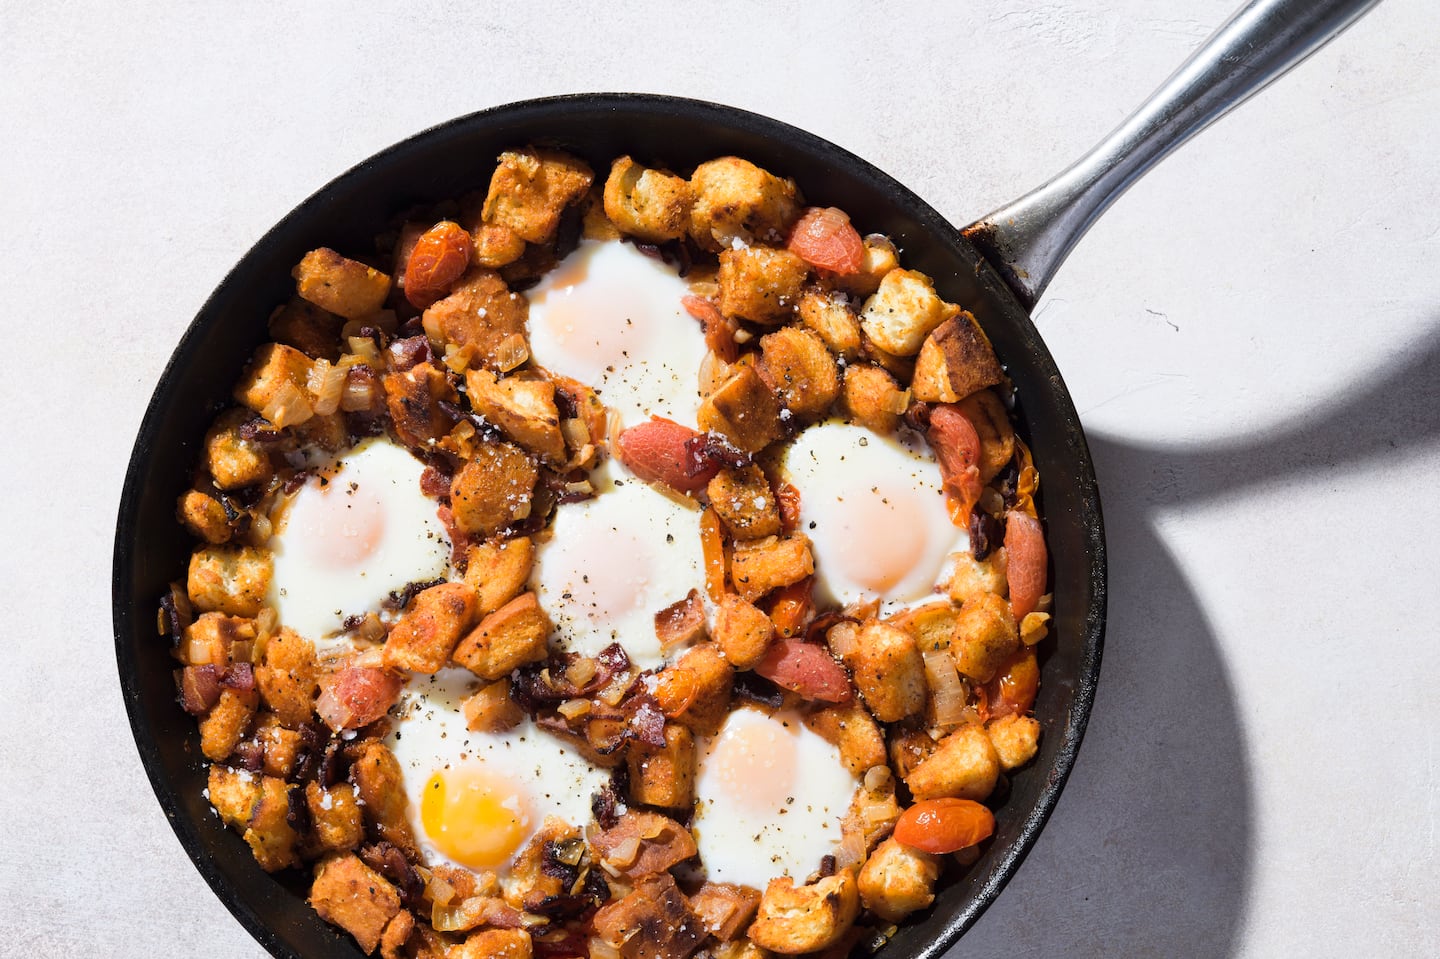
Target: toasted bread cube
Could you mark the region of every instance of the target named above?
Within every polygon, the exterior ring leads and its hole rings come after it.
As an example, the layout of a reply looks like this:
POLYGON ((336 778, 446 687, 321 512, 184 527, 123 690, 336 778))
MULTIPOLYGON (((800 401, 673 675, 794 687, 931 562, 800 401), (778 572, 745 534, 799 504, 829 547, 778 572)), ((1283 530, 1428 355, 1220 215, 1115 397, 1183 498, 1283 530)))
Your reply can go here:
POLYGON ((1037 752, 1040 726, 1037 720, 1029 716, 1013 714, 992 720, 987 724, 986 729, 1001 765, 1006 770, 1012 770, 1027 764, 1037 752))
POLYGON ((237 616, 230 616, 217 612, 206 612, 199 615, 183 632, 183 660, 189 665, 213 664, 222 671, 232 662, 232 646, 238 641, 254 641, 256 634, 254 620, 237 616))
POLYGON ((533 566, 534 546, 530 537, 517 537, 509 540, 493 541, 475 545, 469 549, 464 581, 476 591, 477 609, 480 615, 486 615, 498 609, 517 595, 528 581, 533 566))
POLYGON ((499 378, 490 370, 469 370, 466 375, 467 391, 471 407, 522 447, 553 464, 563 464, 567 456, 565 444, 559 425, 560 419, 555 399, 555 388, 552 382, 534 375, 520 374, 499 378))
POLYGON ((879 621, 871 621, 862 625, 856 633, 854 645, 842 659, 852 672, 854 684, 872 714, 882 722, 897 722, 924 710, 928 692, 923 660, 912 636, 903 630, 879 621))
POLYGON ((452 510, 456 524, 463 532, 485 536, 493 535, 512 523, 529 515, 533 491, 539 477, 538 467, 532 458, 515 445, 503 441, 484 444, 477 449, 475 455, 453 479, 451 486, 452 510))
POLYGON ((472 242, 472 263, 484 268, 497 270, 516 261, 524 254, 526 246, 525 240, 509 227, 499 224, 478 223, 471 228, 472 242))
POLYGON ((341 335, 343 323, 341 318, 299 297, 295 297, 275 310, 268 321, 268 331, 272 340, 296 348, 313 359, 337 360, 341 354, 341 335))
POLYGON ((857 703, 830 706, 805 715, 805 725, 838 748, 843 762, 852 774, 860 777, 869 769, 886 763, 886 750, 883 736, 877 724, 865 708, 857 703))
POLYGON ((976 560, 969 551, 954 554, 951 559, 951 570, 945 588, 952 601, 962 604, 969 602, 982 594, 991 593, 1003 596, 1008 590, 1004 550, 995 550, 983 560, 976 560))
POLYGON ((283 726, 274 714, 268 714, 258 725, 256 737, 263 747, 263 769, 267 775, 289 780, 299 759, 302 743, 301 732, 283 726))
POLYGON ((654 243, 679 239, 687 232, 695 192, 684 178, 642 166, 626 155, 614 161, 604 187, 603 202, 605 215, 623 233, 654 243))
POLYGON ((933 752, 909 773, 905 781, 917 801, 950 797, 979 801, 985 799, 994 789, 1000 770, 999 758, 990 738, 983 727, 972 724, 959 727, 939 742, 933 752))
POLYGON ((471 933, 462 944, 446 951, 444 959, 532 959, 533 949, 531 933, 523 929, 488 929, 471 933))
POLYGON ((842 835, 852 847, 863 846, 867 853, 892 831, 902 812, 895 795, 896 783, 894 775, 882 775, 872 776, 868 773, 855 793, 841 825, 842 835), (850 840, 853 835, 859 842, 850 840))
POLYGON ((732 580, 740 597, 752 602, 776 588, 793 584, 814 572, 814 563, 808 537, 798 532, 782 536, 774 536, 759 540, 736 543, 732 554, 731 571, 732 580))
POLYGON ((365 739, 348 750, 351 760, 350 776, 358 795, 367 825, 384 840, 412 856, 416 854, 416 845, 406 812, 408 800, 399 763, 389 749, 378 739, 365 739))
POLYGON ((728 378, 711 394, 702 401, 697 416, 698 424, 703 430, 722 433, 735 445, 746 452, 756 453, 785 434, 785 428, 782 422, 782 412, 788 417, 788 411, 783 411, 778 398, 760 376, 753 364, 741 362, 734 365, 728 378))
POLYGON ((733 539, 740 541, 758 539, 778 534, 781 530, 781 521, 777 503, 768 479, 760 468, 754 464, 738 469, 722 469, 709 483, 706 490, 712 506, 725 524, 733 539))
POLYGON ((674 809, 689 807, 694 799, 695 765, 695 748, 693 735, 687 727, 674 723, 666 723, 664 731, 666 746, 662 748, 639 742, 632 743, 628 756, 630 796, 636 803, 674 809))
MULTIPOLYGON (((410 953, 405 951, 406 945, 417 928, 414 916, 410 911, 403 909, 385 926, 380 943, 380 952, 382 959, 409 959, 410 953)), ((430 932, 428 935, 438 941, 438 935, 430 932)), ((428 954, 438 956, 438 950, 428 954)), ((417 950, 417 954, 425 954, 423 950, 417 950)))
POLYGON ((788 250, 759 246, 723 250, 719 257, 719 308, 725 316, 770 325, 784 322, 793 315, 800 299, 809 268, 803 259, 788 250))
POLYGON ((918 353, 927 336, 940 325, 960 313, 960 307, 945 302, 936 293, 929 277, 916 271, 896 269, 886 274, 876 292, 865 303, 860 320, 863 331, 883 351, 903 358, 918 353))
POLYGON ((898 254, 894 245, 887 237, 877 234, 871 234, 863 238, 864 253, 859 271, 853 274, 833 277, 832 280, 836 287, 850 295, 864 298, 874 294, 887 274, 899 267, 898 254))
POLYGON ((967 601, 962 608, 952 637, 951 652, 955 659, 957 669, 964 675, 978 682, 989 682, 999 669, 1020 646, 1018 628, 1007 601, 994 593, 982 593, 967 601))
POLYGON ((263 664, 255 667, 254 671, 256 683, 263 701, 285 726, 296 729, 311 719, 317 690, 317 671, 315 650, 311 642, 288 628, 282 627, 278 634, 271 637, 266 644, 263 664))
POLYGON ((257 445, 242 438, 240 426, 252 417, 246 410, 235 409, 221 415, 207 433, 204 441, 205 455, 204 464, 218 488, 227 491, 267 481, 274 473, 268 454, 257 445))
POLYGON ((726 594, 716 608, 713 638, 729 662, 737 669, 749 669, 762 659, 774 634, 774 624, 767 615, 749 602, 734 594, 726 594))
POLYGON ((877 366, 865 364, 847 366, 844 377, 842 398, 845 415, 852 422, 865 427, 880 435, 892 435, 899 426, 900 418, 907 404, 907 394, 900 389, 889 373, 877 366))
POLYGON ((260 792, 243 836, 259 865, 267 872, 273 872, 299 864, 298 847, 300 837, 289 821, 289 787, 283 780, 266 776, 261 779, 260 792))
POLYGON ((959 410, 975 428, 981 444, 981 454, 977 465, 979 469, 981 482, 988 483, 1011 461, 1014 451, 1015 435, 1003 402, 992 389, 980 389, 959 402, 959 410))
POLYGON ((392 884, 351 853, 326 859, 319 865, 310 893, 309 902, 322 919, 347 931, 367 954, 374 952, 388 923, 400 912, 400 896, 392 884))
POLYGON ((422 317, 422 327, 436 352, 443 355, 448 344, 473 353, 475 362, 495 370, 505 367, 512 337, 525 337, 529 303, 524 297, 512 292, 500 274, 491 269, 473 268, 453 288, 449 295, 426 308, 422 317))
POLYGON ((564 208, 585 196, 594 178, 593 172, 587 164, 575 157, 554 149, 527 147, 520 150, 501 153, 482 212, 485 222, 507 227, 528 243, 547 244, 554 236, 564 208))
POLYGON ((417 594, 389 633, 383 649, 383 665, 393 669, 404 669, 432 675, 449 662, 451 654, 475 619, 477 608, 476 594, 472 587, 463 582, 446 582, 431 587, 417 594))
POLYGON ((705 937, 705 932, 670 873, 658 873, 639 882, 632 892, 622 898, 606 903, 594 916, 592 923, 597 935, 624 959, 687 959, 705 937))
POLYGON ((909 634, 922 654, 949 649, 960 610, 946 600, 939 600, 906 609, 889 618, 887 622, 909 634))
POLYGON ((294 425, 291 430, 299 444, 316 447, 334 453, 349 445, 350 436, 344 415, 338 411, 333 413, 321 415, 313 415, 300 424, 294 425))
POLYGON ((807 885, 797 887, 789 876, 771 880, 761 900, 755 921, 748 930, 748 937, 761 947, 785 954, 807 953, 823 949, 837 942, 848 932, 858 915, 860 907, 856 878, 852 869, 846 869, 807 885))
POLYGON ((234 398, 252 411, 264 415, 278 428, 302 423, 314 414, 306 390, 312 362, 303 352, 279 343, 267 343, 258 348, 239 379, 233 392, 234 398))
POLYGON ((348 319, 363 319, 381 310, 390 291, 391 277, 360 262, 345 258, 330 248, 320 248, 306 254, 292 272, 299 296, 322 309, 348 319))
POLYGON ((347 852, 357 847, 364 839, 363 818, 354 787, 347 783, 339 783, 325 790, 319 782, 311 780, 305 787, 306 802, 310 813, 312 828, 306 844, 307 858, 329 852, 347 852))
POLYGON ((273 574, 273 560, 268 550, 253 547, 212 546, 199 548, 192 555, 188 569, 187 593, 192 604, 199 611, 217 611, 244 617, 255 617, 259 612, 273 574))
POLYGON ((501 679, 523 664, 544 659, 547 653, 546 641, 552 628, 551 620, 540 607, 534 592, 528 590, 484 618, 460 643, 453 653, 454 661, 484 679, 492 681, 501 679))
POLYGON ((760 892, 750 887, 728 883, 705 882, 689 899, 690 905, 706 932, 723 942, 739 938, 756 914, 761 898, 760 892))
POLYGON ((989 341, 972 315, 963 311, 939 324, 925 338, 916 361, 912 390, 917 399, 926 402, 949 403, 958 401, 977 391, 1001 383, 1003 374, 989 341))
POLYGON ((182 494, 177 503, 177 518, 191 534, 213 545, 224 544, 233 535, 224 506, 215 498, 203 492, 193 489, 182 494))
POLYGON ((633 880, 667 870, 696 855, 697 847, 693 836, 687 828, 667 817, 650 811, 630 810, 623 814, 613 826, 597 830, 587 837, 607 869, 633 880))
POLYGON ((747 244, 755 240, 780 244, 799 215, 800 205, 793 181, 780 179, 746 160, 731 156, 701 163, 692 174, 689 182, 695 193, 689 228, 692 238, 704 249, 715 252, 731 248, 735 241, 747 244))
POLYGON ((862 345, 861 330, 858 317, 850 308, 846 294, 829 293, 812 289, 803 293, 797 308, 800 319, 804 326, 819 336, 830 351, 847 359, 853 359, 858 356, 862 345))
POLYGON ((511 681, 507 677, 483 686, 462 703, 462 713, 466 720, 467 730, 483 732, 503 732, 519 724, 525 718, 525 713, 511 697, 511 681))
POLYGON ((406 371, 393 371, 382 375, 381 382, 396 438, 410 447, 424 448, 448 434, 452 421, 439 405, 441 401, 455 402, 458 398, 455 390, 442 369, 427 361, 420 363, 406 371))
POLYGON ((762 337, 760 369, 761 374, 778 392, 784 405, 798 418, 811 421, 824 415, 840 393, 840 379, 838 366, 819 336, 809 331, 793 327, 786 327, 762 337))
POLYGON ((866 909, 888 922, 899 923, 912 913, 929 906, 934 900, 934 888, 941 871, 941 863, 938 857, 904 845, 892 838, 881 843, 868 858, 857 879, 861 902, 866 909))
POLYGON ((685 651, 674 663, 657 673, 653 694, 660 709, 668 717, 702 735, 713 734, 728 715, 734 675, 732 667, 716 644, 704 642, 685 651))
POLYGON ((243 832, 247 826, 261 793, 261 779, 248 771, 231 769, 216 762, 209 767, 206 798, 225 824, 243 832))

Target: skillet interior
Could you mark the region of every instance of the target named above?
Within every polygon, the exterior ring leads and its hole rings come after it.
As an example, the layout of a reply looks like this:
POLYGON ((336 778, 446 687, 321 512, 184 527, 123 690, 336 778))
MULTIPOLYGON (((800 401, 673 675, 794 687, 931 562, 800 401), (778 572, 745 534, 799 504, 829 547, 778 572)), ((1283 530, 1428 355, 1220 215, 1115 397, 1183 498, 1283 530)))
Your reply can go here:
POLYGON ((404 207, 482 188, 501 149, 532 142, 554 143, 588 159, 599 171, 622 152, 681 168, 731 152, 799 182, 809 202, 844 207, 863 232, 885 232, 897 242, 906 265, 932 275, 941 294, 970 308, 980 320, 1018 389, 1022 435, 1030 442, 1041 477, 1057 609, 1035 711, 1044 729, 1039 755, 1015 776, 993 840, 977 864, 958 880, 950 876, 932 909, 913 917, 879 955, 893 959, 937 956, 971 925, 1018 867, 1057 800, 1084 731, 1098 673, 1105 604, 1105 555, 1099 501, 1085 438, 1059 373, 1023 308, 955 229, 922 200, 876 168, 824 140, 758 115, 703 102, 647 95, 605 94, 527 101, 459 118, 389 148, 325 186, 270 230, 224 279, 187 330, 156 388, 136 440, 119 511, 113 569, 114 622, 120 678, 137 746, 156 793, 180 841, 218 896, 264 947, 277 956, 362 955, 351 939, 322 922, 306 904, 304 877, 270 878, 258 868, 245 844, 208 809, 196 724, 176 703, 168 648, 155 632, 155 604, 169 581, 183 575, 191 544, 174 519, 174 503, 186 485, 202 436, 255 346, 264 340, 268 312, 292 292, 289 271, 305 252, 319 245, 368 251, 389 218, 404 207))

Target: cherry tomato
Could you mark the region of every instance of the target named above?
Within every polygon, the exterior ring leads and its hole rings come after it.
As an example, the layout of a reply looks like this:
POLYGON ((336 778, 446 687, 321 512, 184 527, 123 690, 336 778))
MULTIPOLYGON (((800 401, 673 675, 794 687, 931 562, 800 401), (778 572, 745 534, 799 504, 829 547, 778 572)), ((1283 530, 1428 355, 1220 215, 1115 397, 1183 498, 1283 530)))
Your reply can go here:
POLYGON ((836 208, 822 208, 814 207, 807 210, 793 227, 787 242, 787 248, 813 266, 842 275, 858 273, 862 265, 864 256, 863 241, 844 212, 836 208))
POLYGON ((778 634, 783 637, 800 636, 813 613, 813 597, 812 593, 813 577, 807 577, 797 582, 782 588, 775 592, 769 615, 778 634))
POLYGON ((800 491, 790 483, 781 483, 775 491, 783 532, 787 534, 795 531, 800 523, 800 491))
POLYGON ((703 434, 662 417, 653 417, 648 421, 626 429, 618 437, 618 456, 640 478, 648 482, 661 482, 682 493, 691 493, 703 488, 719 470, 719 465, 709 461, 700 461, 687 450, 686 444, 703 434))
POLYGON ((968 524, 969 516, 982 491, 978 462, 981 451, 979 436, 974 426, 955 404, 941 404, 932 408, 926 438, 936 455, 945 491, 953 503, 952 518, 963 517, 963 523, 968 524))
POLYGON ((1044 534, 1039 520, 1018 509, 1013 509, 1008 513, 1004 540, 1007 557, 1007 572, 1011 608, 1017 622, 1035 609, 1046 588, 1048 555, 1044 534))
POLYGON ((764 657, 753 669, 756 673, 808 700, 838 703, 850 702, 853 694, 848 677, 843 667, 820 645, 808 643, 796 638, 781 638, 772 644, 764 657))
POLYGON ((941 798, 919 802, 905 811, 898 820, 893 833, 895 839, 899 842, 930 854, 942 854, 955 852, 983 841, 993 834, 995 826, 994 814, 979 802, 956 798, 941 798))
POLYGON ((735 320, 725 317, 714 302, 708 299, 692 295, 682 297, 682 305, 691 316, 702 324, 706 344, 717 357, 728 363, 732 363, 739 359, 739 344, 734 337, 739 325, 735 320))
POLYGON ((461 277, 468 267, 472 250, 472 241, 468 232, 452 221, 442 221, 421 235, 411 253, 405 267, 404 288, 407 300, 416 308, 423 309, 448 293, 453 283, 461 277))
POLYGON ((1010 715, 1027 713, 1033 706, 1039 683, 1039 672, 1038 661, 1033 649, 1026 648, 1017 652, 1007 665, 1001 668, 990 682, 979 688, 980 714, 986 721, 1010 715))

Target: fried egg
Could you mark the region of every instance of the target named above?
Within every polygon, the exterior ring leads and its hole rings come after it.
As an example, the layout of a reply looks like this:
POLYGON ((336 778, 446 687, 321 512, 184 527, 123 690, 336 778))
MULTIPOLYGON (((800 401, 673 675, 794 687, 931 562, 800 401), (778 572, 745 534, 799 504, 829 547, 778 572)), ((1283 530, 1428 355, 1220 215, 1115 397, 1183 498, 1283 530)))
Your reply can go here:
POLYGON ((622 242, 586 240, 526 294, 529 301, 528 325, 531 354, 538 365, 596 388, 604 403, 618 414, 621 425, 629 426, 657 415, 694 427, 699 405, 698 373, 707 350, 700 324, 680 305, 689 288, 673 268, 622 242))
POLYGON ((841 823, 850 806, 859 783, 842 762, 838 748, 805 726, 797 712, 788 709, 771 715, 747 706, 730 713, 717 735, 704 741, 699 752, 695 813, 693 827, 702 864, 710 881, 739 883, 763 889, 771 878, 790 875, 799 884, 820 867, 823 857, 834 853, 841 840, 841 823))
POLYGON ((389 593, 411 583, 446 577, 449 567, 450 543, 437 513, 438 503, 421 492, 422 463, 403 448, 378 437, 362 443, 314 473, 297 492, 284 498, 272 515, 274 532, 268 544, 274 558, 274 572, 266 603, 276 608, 281 622, 325 649, 324 639, 341 630, 346 617, 377 610, 389 593))
POLYGON ((491 869, 503 878, 514 858, 551 815, 581 829, 592 819, 591 800, 610 780, 610 771, 594 766, 563 741, 539 729, 530 718, 504 733, 469 732, 460 705, 480 685, 467 670, 449 667, 432 676, 415 675, 401 696, 394 727, 385 741, 400 765, 409 821, 426 859, 478 871, 491 869))
POLYGON ((952 524, 945 501, 939 467, 920 438, 889 438, 855 425, 827 422, 803 430, 784 454, 783 468, 789 482, 800 491, 800 529, 810 537, 815 558, 816 582, 822 598, 844 605, 864 598, 880 597, 887 611, 930 597, 945 574, 949 554, 968 548, 968 532, 952 524))
POLYGON ((551 537, 537 548, 532 583, 542 607, 551 615, 556 627, 555 644, 567 650, 593 656, 615 641, 621 643, 632 661, 642 668, 658 667, 665 658, 655 631, 654 615, 673 603, 684 600, 691 589, 704 590, 704 568, 697 510, 661 494, 611 462, 591 474, 598 494, 589 500, 559 506, 552 520, 551 537))

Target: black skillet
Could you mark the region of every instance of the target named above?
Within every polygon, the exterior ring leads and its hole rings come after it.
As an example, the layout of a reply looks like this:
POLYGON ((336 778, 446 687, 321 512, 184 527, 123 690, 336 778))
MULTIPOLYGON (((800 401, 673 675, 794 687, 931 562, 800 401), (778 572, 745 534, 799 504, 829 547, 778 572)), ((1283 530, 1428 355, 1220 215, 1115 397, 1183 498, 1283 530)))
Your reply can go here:
POLYGON ((1358 17, 1374 0, 1258 0, 1237 13, 1129 120, 1079 162, 1046 185, 961 232, 894 179, 854 155, 792 126, 729 107, 661 96, 597 93, 527 101, 472 114, 423 132, 372 157, 324 187, 273 227, 221 282, 184 335, 160 379, 139 431, 121 500, 114 551, 113 602, 119 675, 136 743, 155 792, 184 848, 222 902, 275 957, 361 956, 353 941, 321 921, 305 902, 305 875, 265 875, 238 836, 223 827, 202 796, 206 777, 194 721, 176 703, 168 645, 155 632, 156 603, 171 580, 183 576, 192 544, 173 517, 204 432, 254 348, 265 339, 265 317, 294 290, 288 272, 305 252, 320 245, 365 251, 399 209, 466 193, 485 183, 498 152, 525 143, 553 143, 584 157, 601 171, 614 156, 627 153, 681 169, 716 156, 735 153, 798 182, 810 203, 843 207, 862 231, 888 234, 904 250, 905 265, 931 275, 944 298, 967 306, 985 327, 1016 388, 1020 424, 1042 478, 1056 616, 1034 711, 1044 730, 1035 762, 1013 776, 994 839, 973 868, 951 871, 933 907, 904 924, 880 954, 891 959, 938 956, 961 936, 1016 871, 1058 799, 1082 738, 1098 677, 1105 610, 1105 550, 1098 491, 1081 424, 1055 364, 1030 320, 1029 311, 1066 254, 1093 220, 1142 172, 1189 136, 1304 58, 1358 17))

